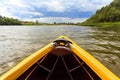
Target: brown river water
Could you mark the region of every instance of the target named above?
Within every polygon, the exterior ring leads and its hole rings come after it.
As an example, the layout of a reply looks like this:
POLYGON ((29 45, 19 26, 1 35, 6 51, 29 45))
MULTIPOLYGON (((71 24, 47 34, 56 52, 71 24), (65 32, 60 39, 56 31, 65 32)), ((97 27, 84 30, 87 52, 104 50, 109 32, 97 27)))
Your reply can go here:
POLYGON ((120 27, 96 27, 78 26, 0 26, 0 75, 7 71, 18 63, 23 59, 31 54, 36 51, 43 47, 49 43, 54 40, 61 35, 63 35, 67 36, 77 43, 80 46, 91 54, 107 67, 110 70, 118 76, 120 77, 120 27))

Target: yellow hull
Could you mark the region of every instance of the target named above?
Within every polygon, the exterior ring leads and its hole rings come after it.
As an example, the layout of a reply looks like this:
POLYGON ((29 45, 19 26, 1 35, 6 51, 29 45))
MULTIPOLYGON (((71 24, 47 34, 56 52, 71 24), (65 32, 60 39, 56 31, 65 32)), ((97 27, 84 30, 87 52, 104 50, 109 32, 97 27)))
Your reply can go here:
MULTIPOLYGON (((70 45, 70 49, 81 59, 100 77, 100 79, 105 80, 120 80, 118 77, 109 70, 102 64, 91 55, 80 47, 74 42, 67 37, 65 36, 61 36, 57 39, 63 38, 73 43, 71 44, 70 45)), ((0 77, 0 80, 14 80, 16 79, 21 75, 34 64, 40 59, 54 49, 54 44, 53 42, 49 44, 43 48, 34 53, 28 57, 26 58, 10 70, 4 74, 0 77)))

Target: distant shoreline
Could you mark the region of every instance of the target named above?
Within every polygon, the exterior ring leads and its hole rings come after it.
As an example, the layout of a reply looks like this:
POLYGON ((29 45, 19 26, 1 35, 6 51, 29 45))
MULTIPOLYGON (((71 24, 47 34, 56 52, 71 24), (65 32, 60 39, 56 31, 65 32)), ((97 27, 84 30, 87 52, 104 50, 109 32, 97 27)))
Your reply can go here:
POLYGON ((85 22, 77 24, 80 26, 93 26, 106 27, 114 27, 115 26, 120 27, 120 21, 118 22, 107 22, 95 23, 87 23, 85 22))

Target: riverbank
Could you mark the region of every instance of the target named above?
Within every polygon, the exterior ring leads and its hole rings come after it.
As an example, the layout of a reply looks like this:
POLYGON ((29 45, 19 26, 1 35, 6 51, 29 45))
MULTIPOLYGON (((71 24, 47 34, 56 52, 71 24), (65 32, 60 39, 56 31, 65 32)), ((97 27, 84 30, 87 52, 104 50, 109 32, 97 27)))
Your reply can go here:
POLYGON ((84 22, 82 23, 77 24, 80 26, 93 26, 106 27, 114 27, 115 26, 120 27, 120 21, 118 22, 108 22, 96 23, 85 23, 84 22))

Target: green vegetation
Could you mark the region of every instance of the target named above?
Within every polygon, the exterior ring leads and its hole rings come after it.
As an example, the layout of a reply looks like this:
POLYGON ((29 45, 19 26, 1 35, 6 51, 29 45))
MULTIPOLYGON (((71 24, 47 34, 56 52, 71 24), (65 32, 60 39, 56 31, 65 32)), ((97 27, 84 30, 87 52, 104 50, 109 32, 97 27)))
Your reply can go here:
POLYGON ((0 25, 21 25, 21 21, 20 21, 17 19, 16 19, 5 17, 0 16, 0 25))
POLYGON ((83 25, 96 26, 120 26, 120 0, 114 0, 111 4, 104 7, 97 11, 96 14, 95 14, 85 22, 81 23, 79 23, 79 25, 83 25))
POLYGON ((77 25, 84 26, 93 26, 106 27, 112 27, 117 26, 115 27, 120 27, 120 22, 107 22, 95 23, 90 23, 82 22, 84 23, 80 23, 77 25))

